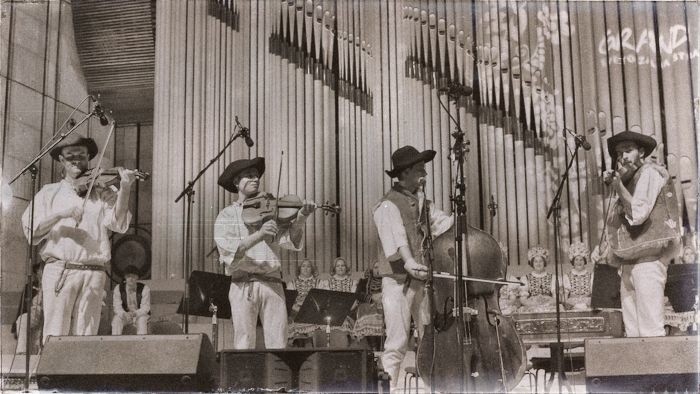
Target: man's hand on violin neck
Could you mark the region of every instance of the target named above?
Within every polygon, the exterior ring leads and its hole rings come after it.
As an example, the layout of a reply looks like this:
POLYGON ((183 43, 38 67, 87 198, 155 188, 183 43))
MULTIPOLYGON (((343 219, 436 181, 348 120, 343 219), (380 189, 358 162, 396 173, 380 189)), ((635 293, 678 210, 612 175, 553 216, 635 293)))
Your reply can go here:
POLYGON ((123 168, 119 168, 119 175, 121 179, 120 184, 121 187, 129 187, 134 183, 137 178, 137 171, 123 168))
POLYGON ((312 201, 304 200, 303 205, 300 211, 301 215, 307 216, 311 214, 315 211, 316 208, 316 204, 312 201))

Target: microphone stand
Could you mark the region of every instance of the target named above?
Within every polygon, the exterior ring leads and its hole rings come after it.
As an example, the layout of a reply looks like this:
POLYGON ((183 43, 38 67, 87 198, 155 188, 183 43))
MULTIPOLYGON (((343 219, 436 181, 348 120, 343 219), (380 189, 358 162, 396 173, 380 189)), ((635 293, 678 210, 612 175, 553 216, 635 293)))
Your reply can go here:
MULTIPOLYGON (((455 176, 454 185, 455 194, 450 197, 453 205, 453 213, 455 217, 454 229, 455 249, 455 284, 456 296, 455 305, 457 332, 457 339, 461 348, 467 344, 471 345, 471 338, 463 339, 468 333, 464 331, 468 326, 471 319, 470 314, 465 317, 466 297, 465 283, 472 278, 464 276, 462 261, 468 268, 470 255, 468 241, 467 209, 465 196, 466 190, 466 184, 464 168, 465 157, 468 150, 469 141, 464 139, 465 133, 461 128, 459 118, 459 108, 457 112, 457 119, 455 119, 443 103, 442 100, 438 100, 445 111, 456 125, 456 131, 450 135, 455 139, 451 150, 457 163, 457 172, 455 176)), ((466 380, 471 374, 469 360, 462 360, 459 367, 460 392, 471 391, 466 380)), ((460 95, 448 93, 448 99, 453 99, 456 105, 460 95)), ((464 350, 462 350, 462 357, 464 357, 464 350)))
POLYGON ((184 224, 185 236, 185 257, 184 276, 185 282, 183 304, 183 329, 185 334, 189 334, 189 279, 192 263, 192 225, 191 221, 194 191, 194 186, 201 177, 224 153, 233 142, 240 137, 245 137, 245 128, 235 127, 240 130, 235 134, 232 137, 214 158, 196 175, 194 179, 188 182, 182 192, 174 199, 177 204, 183 197, 187 196, 186 207, 186 219, 184 224))
MULTIPOLYGON (((569 178, 569 172, 574 162, 577 158, 579 149, 584 145, 585 140, 581 138, 574 138, 575 144, 575 149, 569 161, 547 214, 547 220, 553 215, 555 250, 554 256, 555 278, 556 327, 557 339, 555 344, 550 343, 550 356, 554 361, 558 378, 558 388, 561 393, 562 381, 564 381, 569 392, 572 391, 563 368, 563 345, 561 341, 561 321, 560 298, 560 286, 559 273, 560 263, 559 259, 560 241, 560 230, 559 226, 560 214, 560 203, 563 187, 569 178)), ((550 384, 554 377, 554 370, 550 378, 550 384)))
MULTIPOLYGON (((65 133, 59 135, 60 138, 55 140, 42 150, 23 168, 10 180, 9 185, 11 185, 24 174, 29 173, 31 177, 30 221, 28 252, 28 257, 25 268, 27 275, 24 292, 25 296, 23 300, 23 308, 27 315, 25 331, 26 335, 25 342, 25 368, 24 391, 28 393, 30 380, 30 367, 31 315, 32 294, 34 277, 32 269, 36 263, 33 251, 34 229, 34 208, 36 189, 36 181, 39 170, 36 165, 41 159, 91 117, 96 115, 94 110, 86 114, 84 118, 65 133)), ((67 120, 64 125, 69 122, 67 120)))

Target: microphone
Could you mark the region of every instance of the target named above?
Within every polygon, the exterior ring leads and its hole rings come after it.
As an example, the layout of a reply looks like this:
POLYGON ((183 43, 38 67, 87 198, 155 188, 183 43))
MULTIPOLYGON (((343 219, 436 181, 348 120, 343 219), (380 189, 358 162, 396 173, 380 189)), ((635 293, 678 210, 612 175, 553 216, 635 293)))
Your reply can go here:
POLYGON ((254 144, 254 142, 250 136, 250 131, 247 127, 243 127, 240 123, 237 116, 235 116, 235 121, 238 127, 240 127, 240 131, 239 131, 238 135, 244 138, 245 142, 248 147, 252 147, 254 144))
POLYGON ((438 92, 445 93, 450 96, 470 96, 474 90, 472 88, 455 83, 449 83, 444 86, 438 89, 438 92))
POLYGON ((100 104, 98 103, 100 102, 95 101, 95 106, 93 111, 94 115, 98 117, 101 125, 103 126, 107 126, 109 124, 109 120, 105 114, 104 110, 100 104))
POLYGON ((585 135, 581 135, 576 133, 573 133, 570 129, 566 128, 564 128, 562 133, 564 138, 566 138, 566 134, 567 132, 574 137, 575 140, 577 145, 582 147, 587 151, 591 150, 591 145, 587 141, 585 135))
POLYGON ((577 143, 584 148, 584 150, 588 151, 591 150, 591 146, 590 143, 588 143, 585 136, 583 135, 576 135, 575 138, 577 143))
POLYGON ((244 138, 244 140, 247 146, 249 147, 253 147, 254 143, 251 137, 250 136, 250 130, 247 128, 242 128, 241 132, 240 133, 244 138))

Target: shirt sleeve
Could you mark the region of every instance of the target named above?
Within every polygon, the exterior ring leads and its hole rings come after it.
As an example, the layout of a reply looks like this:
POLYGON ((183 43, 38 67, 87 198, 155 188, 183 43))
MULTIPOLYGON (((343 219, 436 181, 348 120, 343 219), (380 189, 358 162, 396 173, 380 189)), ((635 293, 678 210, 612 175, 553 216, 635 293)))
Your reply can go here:
POLYGON ((665 182, 664 177, 657 171, 652 168, 648 167, 643 169, 632 196, 629 206, 625 206, 626 217, 630 225, 639 225, 645 222, 649 216, 656 202, 658 196, 665 182))
POLYGON ((220 262, 226 266, 231 266, 242 240, 246 234, 242 231, 241 226, 245 226, 242 222, 242 218, 232 210, 224 209, 217 217, 214 228, 214 237, 219 253, 220 262))
POLYGON ((104 207, 104 218, 103 225, 108 229, 113 232, 124 234, 128 230, 132 217, 131 212, 127 209, 126 213, 125 218, 117 218, 116 211, 113 206, 108 206, 105 202, 104 207))
POLYGON ((453 226, 454 222, 454 215, 449 215, 443 211, 436 208, 434 202, 429 203, 430 213, 431 231, 434 238, 446 232, 453 226))
POLYGON ((325 280, 320 280, 318 283, 318 289, 322 289, 329 290, 330 288, 329 280, 327 280, 323 279, 325 280))
POLYGON ((407 246, 408 242, 405 229, 397 206, 393 203, 389 201, 383 201, 375 210, 373 216, 375 223, 385 256, 390 260, 396 260, 398 257, 391 257, 397 254, 399 248, 403 246, 407 246))
POLYGON ((278 244, 280 248, 294 251, 302 251, 304 244, 304 231, 302 228, 302 234, 301 239, 299 243, 301 245, 297 246, 292 242, 289 226, 278 236, 278 244))
POLYGON ((113 290, 113 308, 115 315, 120 315, 126 312, 123 309, 121 296, 120 289, 120 285, 117 285, 113 290))
MULTIPOLYGON (((563 278, 563 286, 566 292, 570 292, 571 290, 571 285, 570 274, 566 274, 563 278)), ((554 294, 554 292, 551 293, 554 294)))
POLYGON ((527 278, 527 275, 523 275, 520 280, 523 284, 523 286, 520 286, 519 289, 520 297, 526 298, 529 297, 529 282, 527 278))
POLYGON ((150 293, 150 288, 147 286, 145 284, 142 290, 142 294, 140 306, 136 312, 136 316, 142 316, 147 315, 150 311, 151 306, 150 293))
MULTIPOLYGON (((34 230, 36 230, 38 226, 50 213, 48 210, 48 204, 46 200, 47 193, 51 193, 49 188, 53 185, 47 185, 38 192, 34 198, 34 230)), ((31 242, 30 238, 32 207, 32 203, 30 203, 25 210, 21 218, 23 231, 27 240, 31 242)), ((34 245, 38 244, 46 238, 50 232, 37 239, 35 233, 34 245)))

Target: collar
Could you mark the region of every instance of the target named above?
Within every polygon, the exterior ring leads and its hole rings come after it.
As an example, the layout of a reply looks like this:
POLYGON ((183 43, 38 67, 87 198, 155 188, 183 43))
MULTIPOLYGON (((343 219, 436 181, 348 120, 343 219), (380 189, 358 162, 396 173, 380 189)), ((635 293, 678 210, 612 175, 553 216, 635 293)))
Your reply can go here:
POLYGON ((395 191, 410 197, 414 199, 418 200, 419 198, 417 194, 412 192, 404 187, 399 183, 395 182, 392 187, 395 191))

